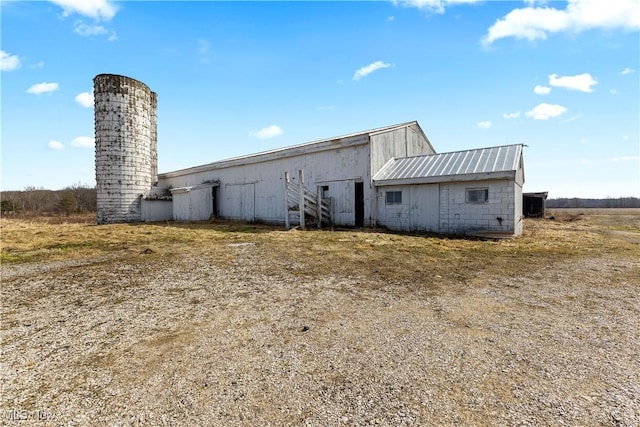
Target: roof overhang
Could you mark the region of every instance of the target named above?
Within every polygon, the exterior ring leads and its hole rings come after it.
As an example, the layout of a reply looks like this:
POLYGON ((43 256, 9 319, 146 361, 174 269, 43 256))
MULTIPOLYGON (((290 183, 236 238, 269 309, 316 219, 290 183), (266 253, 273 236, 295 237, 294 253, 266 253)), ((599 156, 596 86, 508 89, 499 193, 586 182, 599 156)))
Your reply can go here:
POLYGON ((192 186, 178 187, 169 189, 172 195, 176 194, 180 194, 187 193, 194 190, 209 188, 216 187, 220 187, 220 181, 212 181, 192 186))
POLYGON ((397 179, 379 180, 373 180, 373 185, 377 187, 382 186, 410 185, 427 184, 447 183, 450 182, 471 182, 475 181, 515 179, 515 171, 501 171, 497 172, 464 174, 441 176, 421 177, 397 179))

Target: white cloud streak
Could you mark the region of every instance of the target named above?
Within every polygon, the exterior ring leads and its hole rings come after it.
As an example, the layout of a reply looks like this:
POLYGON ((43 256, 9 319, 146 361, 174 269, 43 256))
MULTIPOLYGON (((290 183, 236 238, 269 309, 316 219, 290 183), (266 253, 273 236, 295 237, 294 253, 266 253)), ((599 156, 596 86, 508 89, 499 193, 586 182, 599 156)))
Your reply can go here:
POLYGON ((91 148, 95 146, 95 139, 92 137, 84 136, 80 136, 75 138, 71 141, 71 145, 75 147, 87 148, 91 147, 91 148))
POLYGON ((101 35, 105 35, 109 34, 108 41, 113 41, 117 39, 116 32, 107 29, 101 25, 90 25, 86 24, 82 21, 76 21, 74 25, 74 31, 81 36, 86 37, 101 35))
POLYGON ((536 40, 545 40, 549 34, 565 32, 577 33, 592 29, 620 29, 634 31, 640 29, 640 9, 638 5, 638 0, 619 0, 611 1, 589 0, 568 0, 566 8, 562 10, 551 7, 529 7, 514 9, 502 18, 496 21, 489 29, 482 42, 486 46, 502 38, 513 37, 517 39, 536 40))
POLYGON ((536 85, 533 90, 535 94, 544 95, 546 95, 550 93, 551 92, 551 88, 546 86, 536 85))
POLYGON ((271 125, 260 130, 256 132, 251 132, 250 135, 256 137, 260 139, 266 139, 276 137, 283 134, 283 129, 276 125, 271 125))
POLYGON ((21 61, 17 55, 11 55, 3 50, 0 50, 0 71, 11 71, 17 69, 21 66, 21 61))
POLYGON ((63 16, 67 17, 75 13, 83 16, 92 18, 98 21, 109 21, 114 17, 118 10, 117 6, 108 0, 50 0, 51 2, 63 8, 63 16))
POLYGON ((362 78, 368 75, 377 70, 391 67, 393 65, 385 63, 382 61, 377 61, 373 63, 359 69, 355 73, 352 80, 358 81, 362 78))
POLYGON ((458 4, 471 4, 479 2, 481 0, 393 0, 394 5, 400 5, 406 7, 414 7, 426 12, 435 13, 441 14, 445 12, 445 7, 458 4))
POLYGON ((490 121, 480 121, 482 122, 478 122, 477 125, 480 129, 487 129, 491 128, 492 124, 492 122, 490 121))
POLYGON ((563 114, 567 111, 566 107, 556 104, 541 103, 535 107, 530 111, 526 112, 525 115, 532 118, 536 120, 547 120, 550 118, 561 116, 563 114))
POLYGON ((45 93, 51 93, 59 89, 58 83, 53 83, 41 82, 43 83, 34 84, 25 91, 28 93, 39 95, 45 93))
POLYGON ((94 99, 93 92, 82 92, 75 96, 75 98, 74 98, 77 103, 83 107, 88 108, 92 108, 94 105, 94 99))
POLYGON ((583 74, 572 76, 559 76, 556 74, 549 75, 549 85, 556 87, 560 87, 571 90, 575 90, 588 93, 593 92, 592 86, 599 84, 589 73, 583 73, 583 74))
POLYGON ((625 67, 621 72, 622 75, 626 75, 631 74, 635 72, 635 70, 629 67, 625 67))
POLYGON ((58 151, 64 149, 64 144, 61 143, 61 142, 53 140, 50 140, 47 146, 49 149, 58 151))
POLYGON ((502 116, 503 118, 508 119, 515 119, 521 116, 520 110, 516 112, 508 113, 503 113, 502 116))

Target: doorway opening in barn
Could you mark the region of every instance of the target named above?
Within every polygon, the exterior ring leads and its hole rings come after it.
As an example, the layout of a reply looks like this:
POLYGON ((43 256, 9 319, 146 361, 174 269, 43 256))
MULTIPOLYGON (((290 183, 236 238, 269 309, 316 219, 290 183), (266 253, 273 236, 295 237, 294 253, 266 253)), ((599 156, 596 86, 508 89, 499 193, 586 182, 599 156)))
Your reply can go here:
POLYGON ((212 214, 213 218, 218 217, 218 187, 212 187, 212 192, 211 190, 212 198, 212 214))
POLYGON ((364 226, 364 182, 355 182, 355 226, 359 228, 364 226))

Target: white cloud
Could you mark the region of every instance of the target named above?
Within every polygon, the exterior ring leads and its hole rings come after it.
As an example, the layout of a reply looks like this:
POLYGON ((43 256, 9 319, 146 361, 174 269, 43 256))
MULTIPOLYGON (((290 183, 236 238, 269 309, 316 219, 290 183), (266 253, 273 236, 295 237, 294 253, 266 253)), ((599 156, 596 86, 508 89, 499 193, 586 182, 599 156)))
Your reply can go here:
POLYGON ((491 127, 492 123, 491 121, 482 121, 477 123, 477 126, 482 129, 488 129, 491 127))
POLYGON ((546 95, 550 93, 551 92, 551 88, 546 86, 536 85, 534 88, 534 93, 537 94, 542 95, 546 95))
POLYGON ((615 157, 607 159, 612 162, 625 162, 629 161, 638 162, 636 161, 640 160, 640 156, 621 156, 619 157, 615 157))
POLYGON ((538 39, 545 40, 549 34, 567 31, 575 34, 586 30, 599 28, 606 29, 640 30, 640 10, 637 0, 598 1, 594 0, 568 0, 566 9, 561 10, 551 7, 529 7, 514 9, 491 26, 482 41, 483 45, 488 45, 501 38, 512 37, 532 41, 538 39))
POLYGON ((12 55, 0 49, 0 71, 11 71, 16 69, 20 67, 21 63, 19 57, 16 55, 12 55))
POLYGON ((354 73, 353 80, 357 81, 375 71, 380 69, 387 68, 393 66, 382 61, 377 61, 373 63, 359 69, 354 73))
POLYGON ((459 4, 471 4, 476 3, 481 0, 393 0, 394 5, 401 5, 405 7, 415 7, 421 10, 433 13, 439 13, 441 14, 445 12, 445 6, 459 4))
POLYGON ((99 35, 105 35, 109 34, 108 41, 113 41, 117 39, 116 33, 113 31, 107 29, 101 25, 89 25, 84 23, 84 22, 80 20, 75 22, 74 27, 74 32, 84 37, 94 36, 99 35))
POLYGON ((326 106, 319 106, 318 105, 317 110, 322 111, 331 110, 335 108, 335 106, 333 105, 328 105, 326 106))
POLYGON ((84 136, 80 136, 75 138, 71 141, 71 145, 75 147, 94 147, 95 145, 95 139, 92 137, 84 136))
POLYGON ((593 86, 599 83, 588 73, 583 73, 583 74, 572 76, 559 76, 556 74, 549 75, 549 84, 552 86, 565 88, 571 90, 576 90, 588 93, 593 92, 592 86, 593 86))
POLYGON ((503 113, 502 117, 506 119, 514 119, 520 117, 520 111, 516 111, 518 112, 507 113, 503 113))
POLYGON ((65 17, 75 13, 92 18, 98 21, 102 20, 107 21, 111 20, 115 15, 118 9, 114 3, 108 0, 49 0, 53 3, 58 5, 63 8, 63 14, 65 17))
POLYGON ((44 61, 41 61, 35 64, 30 65, 29 68, 34 69, 40 69, 44 67, 44 61))
POLYGON ((88 25, 81 21, 77 21, 74 25, 74 32, 84 37, 98 35, 107 34, 108 32, 103 26, 99 25, 88 25))
POLYGON ((629 67, 625 67, 621 72, 622 75, 627 75, 635 72, 635 70, 629 67))
POLYGON ((60 150, 64 149, 64 145, 61 142, 53 140, 50 140, 47 146, 48 146, 49 149, 56 150, 60 150))
POLYGON ((250 135, 261 139, 273 138, 283 134, 283 129, 276 125, 272 125, 255 132, 251 132, 250 135))
POLYGON ((611 89, 610 88, 609 93, 613 95, 617 95, 618 94, 618 90, 616 89, 611 89))
POLYGON ((93 92, 83 92, 81 93, 80 93, 74 98, 77 103, 86 108, 90 108, 94 106, 94 99, 93 92))
POLYGON ((531 111, 525 112, 526 116, 530 117, 536 120, 546 120, 553 117, 557 117, 563 114, 567 111, 566 107, 556 104, 541 103, 535 107, 531 111))
POLYGON ((395 16, 389 16, 386 21, 389 22, 393 22, 395 20, 395 16))
POLYGON ((28 88, 26 92, 29 93, 38 95, 44 93, 50 93, 59 90, 59 86, 58 83, 50 83, 45 82, 41 83, 35 84, 28 88))

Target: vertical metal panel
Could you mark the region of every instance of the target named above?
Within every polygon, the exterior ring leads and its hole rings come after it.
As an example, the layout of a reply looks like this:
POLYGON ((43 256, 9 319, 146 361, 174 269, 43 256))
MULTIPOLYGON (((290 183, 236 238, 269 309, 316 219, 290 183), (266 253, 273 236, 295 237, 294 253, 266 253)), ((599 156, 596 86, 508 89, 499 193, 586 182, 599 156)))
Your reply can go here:
POLYGON ((189 219, 191 221, 202 221, 210 219, 213 213, 212 196, 212 188, 210 187, 193 188, 189 193, 190 212, 189 219))
POLYGON ((439 232, 439 216, 440 212, 439 193, 439 184, 432 184, 430 185, 418 185, 409 187, 410 207, 410 227, 412 231, 422 231, 439 232))
POLYGON ((177 221, 190 221, 190 200, 189 193, 185 191, 180 193, 174 193, 172 197, 173 199, 173 218, 177 221))
POLYGON ((165 221, 173 219, 173 208, 172 201, 170 200, 143 199, 141 202, 142 218, 141 216, 142 221, 148 222, 161 221, 165 221))

